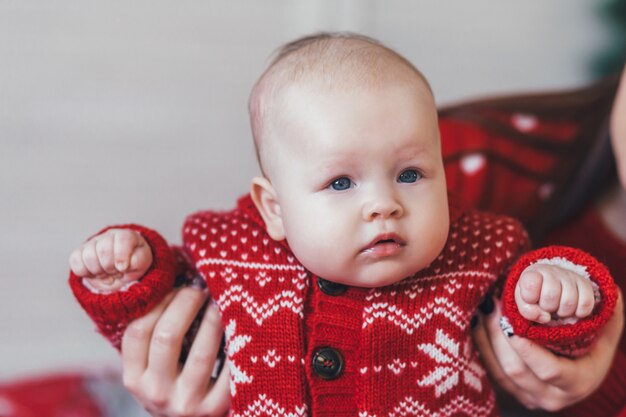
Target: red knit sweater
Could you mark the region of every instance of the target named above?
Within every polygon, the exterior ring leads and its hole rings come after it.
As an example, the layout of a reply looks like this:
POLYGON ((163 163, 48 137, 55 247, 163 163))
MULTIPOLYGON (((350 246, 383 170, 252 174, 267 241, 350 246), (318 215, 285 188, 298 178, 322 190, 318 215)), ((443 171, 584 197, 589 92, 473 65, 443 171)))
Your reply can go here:
MULTIPOLYGON (((597 127, 597 133, 589 129, 594 125, 593 119, 603 112, 603 106, 593 101, 589 102, 574 94, 563 106, 567 112, 558 113, 557 102, 553 98, 537 96, 535 103, 524 97, 511 97, 509 101, 469 103, 449 110, 446 114, 440 115, 440 125, 448 188, 465 205, 514 216, 529 225, 540 223, 551 202, 556 183, 564 179, 581 180, 579 173, 593 174, 574 157, 583 150, 593 154, 595 135, 606 134, 602 126, 597 127)), ((615 237, 606 227, 593 209, 588 209, 585 213, 549 234, 544 243, 574 246, 588 252, 607 265, 617 283, 626 295, 626 244, 615 237)), ((589 398, 562 411, 559 415, 571 417, 626 417, 626 332, 623 332, 613 365, 602 386, 589 398)), ((555 203, 568 196, 558 194, 555 203)))
MULTIPOLYGON (((441 254, 429 267, 394 285, 370 289, 332 285, 307 271, 293 255, 286 243, 273 241, 266 233, 262 219, 248 196, 240 200, 237 209, 227 212, 201 212, 187 218, 183 231, 184 249, 206 281, 220 308, 227 338, 226 350, 230 363, 232 405, 231 416, 406 416, 410 415, 441 416, 497 416, 494 395, 470 337, 470 320, 482 298, 499 284, 518 256, 528 248, 527 235, 517 222, 504 216, 452 209, 449 238, 441 254)), ((171 286, 174 273, 174 257, 160 237, 148 229, 132 226, 143 233, 155 252, 155 266, 139 283, 122 292, 107 295, 91 293, 77 276, 71 276, 72 287, 78 299, 104 335, 117 346, 126 324, 134 317, 145 313, 166 292, 151 289, 165 282, 171 286)), ((593 317, 560 329, 552 344, 566 352, 572 348, 572 335, 586 343, 611 312, 611 287, 601 284, 602 290, 608 289, 593 317)), ((554 247, 532 253, 513 268, 522 268, 532 261, 565 254, 560 248, 554 247)), ((588 261, 584 255, 571 251, 568 260, 583 264, 588 261)), ((598 269, 593 279, 602 283, 607 277, 598 269)), ((520 319, 516 310, 509 313, 512 322, 520 319)))
MULTIPOLYGON (((547 237, 546 242, 550 244, 563 244, 575 246, 591 253, 607 266, 615 279, 616 284, 621 288, 623 294, 626 294, 626 244, 618 239, 607 227, 593 208, 590 208, 581 215, 562 226, 547 237)), ((584 401, 566 409, 560 414, 567 417, 612 416, 626 417, 626 333, 624 331, 610 372, 604 382, 594 394, 584 401)))

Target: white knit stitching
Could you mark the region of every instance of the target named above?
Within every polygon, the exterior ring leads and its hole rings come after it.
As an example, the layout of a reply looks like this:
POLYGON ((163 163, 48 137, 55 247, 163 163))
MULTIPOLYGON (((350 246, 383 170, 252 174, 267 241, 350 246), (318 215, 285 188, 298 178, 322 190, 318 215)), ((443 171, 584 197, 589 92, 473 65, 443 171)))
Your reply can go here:
POLYGON ((291 270, 292 271, 305 271, 304 267, 300 265, 272 264, 267 263, 249 262, 236 261, 216 258, 204 258, 196 261, 196 267, 199 268, 208 265, 226 265, 244 268, 255 269, 265 269, 283 271, 291 270))

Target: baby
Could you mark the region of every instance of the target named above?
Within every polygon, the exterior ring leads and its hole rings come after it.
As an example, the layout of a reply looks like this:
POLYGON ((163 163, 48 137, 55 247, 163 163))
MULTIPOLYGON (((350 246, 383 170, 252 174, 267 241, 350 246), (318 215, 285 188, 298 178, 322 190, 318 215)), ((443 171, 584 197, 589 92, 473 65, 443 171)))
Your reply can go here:
POLYGON ((575 355, 587 348, 598 328, 609 318, 615 295, 608 272, 590 256, 569 248, 551 247, 524 254, 529 248, 528 236, 517 222, 507 217, 467 210, 448 202, 435 104, 427 80, 410 62, 373 39, 351 34, 321 34, 299 39, 283 47, 253 89, 249 105, 253 135, 263 176, 252 179, 251 194, 240 199, 235 209, 227 212, 204 211, 189 216, 183 228, 184 248, 170 248, 156 232, 134 224, 107 228, 72 253, 70 282, 79 301, 116 348, 128 322, 146 313, 171 290, 176 275, 200 273, 219 307, 225 327, 230 374, 232 415, 304 415, 361 416, 452 415, 497 416, 493 393, 470 336, 470 319, 488 292, 503 290, 507 331, 531 337, 561 353, 575 355))

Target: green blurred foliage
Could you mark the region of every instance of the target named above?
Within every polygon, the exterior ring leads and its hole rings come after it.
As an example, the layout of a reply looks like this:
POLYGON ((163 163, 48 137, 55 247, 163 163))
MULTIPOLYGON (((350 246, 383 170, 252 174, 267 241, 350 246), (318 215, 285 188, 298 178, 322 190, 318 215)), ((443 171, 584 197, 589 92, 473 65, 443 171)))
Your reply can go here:
POLYGON ((602 2, 599 8, 600 17, 604 20, 611 33, 611 41, 607 48, 599 53, 592 62, 592 68, 593 74, 599 77, 606 76, 620 71, 626 61, 626 0, 607 0, 602 2))

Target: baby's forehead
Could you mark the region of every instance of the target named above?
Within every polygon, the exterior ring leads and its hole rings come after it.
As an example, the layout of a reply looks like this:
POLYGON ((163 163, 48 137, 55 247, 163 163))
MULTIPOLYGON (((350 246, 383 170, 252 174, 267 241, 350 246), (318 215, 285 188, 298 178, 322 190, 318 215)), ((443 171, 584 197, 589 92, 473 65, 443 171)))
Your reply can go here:
MULTIPOLYGON (((413 67, 396 54, 377 46, 374 51, 365 52, 358 50, 360 56, 356 57, 352 53, 346 56, 336 53, 324 58, 328 61, 313 60, 311 56, 305 54, 302 60, 297 57, 289 57, 270 75, 261 100, 264 104, 263 123, 276 128, 281 125, 280 121, 284 122, 286 114, 295 115, 292 111, 295 103, 309 102, 313 100, 322 101, 331 104, 337 98, 365 96, 384 96, 391 90, 401 90, 404 96, 416 100, 429 103, 429 111, 435 108, 434 99, 429 85, 424 77, 413 67)), ((302 117, 306 115, 299 114, 295 116, 302 117)))
POLYGON ((274 144, 274 134, 285 124, 284 110, 289 108, 293 100, 306 100, 309 94, 321 95, 340 93, 356 94, 361 91, 372 93, 380 92, 391 86, 400 86, 417 95, 428 96, 428 101, 434 103, 430 87, 424 76, 406 59, 392 50, 370 39, 350 38, 323 39, 293 48, 287 47, 282 50, 254 87, 250 100, 250 112, 253 136, 262 167, 274 144))
POLYGON ((273 113, 271 119, 267 121, 271 134, 267 136, 268 141, 276 145, 317 151, 328 148, 332 152, 344 151, 347 155, 352 151, 352 147, 360 147, 362 142, 374 139, 385 140, 386 134, 374 135, 372 127, 385 126, 411 141, 410 148, 437 145, 439 140, 432 143, 432 139, 439 139, 426 133, 434 133, 438 132, 436 109, 429 91, 423 85, 418 88, 401 85, 383 85, 376 87, 369 87, 338 89, 330 89, 323 86, 300 83, 285 88, 280 100, 280 110, 273 113))

